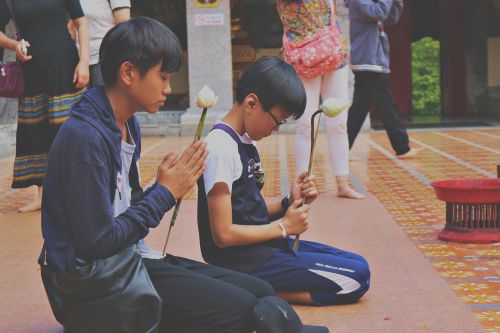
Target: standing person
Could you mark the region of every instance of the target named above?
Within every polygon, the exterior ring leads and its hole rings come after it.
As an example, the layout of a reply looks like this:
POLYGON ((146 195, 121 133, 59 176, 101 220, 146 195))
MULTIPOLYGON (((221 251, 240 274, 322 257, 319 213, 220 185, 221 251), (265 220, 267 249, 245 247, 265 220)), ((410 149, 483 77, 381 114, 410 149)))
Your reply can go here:
MULTIPOLYGON (((304 114, 298 120, 296 126, 296 173, 299 174, 307 170, 310 151, 310 144, 311 116, 319 108, 320 98, 324 100, 333 97, 341 99, 347 103, 349 99, 348 90, 348 82, 349 68, 346 61, 342 61, 336 68, 314 77, 305 77, 298 71, 306 91, 307 97, 307 102, 304 114)), ((330 26, 335 29, 337 25, 334 3, 330 0, 277 0, 277 6, 279 15, 283 24, 285 42, 297 44, 308 40, 321 29, 330 26)), ((325 118, 328 142, 328 151, 334 174, 336 178, 338 196, 355 199, 361 199, 365 196, 351 188, 348 181, 349 169, 349 146, 347 132, 347 108, 334 118, 325 118)), ((345 40, 341 37, 340 43, 346 48, 345 40)))
POLYGON ((353 102, 348 114, 348 126, 349 144, 351 148, 368 114, 370 103, 374 101, 376 109, 381 117, 392 147, 399 158, 410 158, 416 156, 416 150, 410 148, 408 134, 400 119, 398 110, 392 95, 388 79, 390 72, 389 49, 389 43, 387 35, 384 30, 384 26, 396 24, 402 15, 403 7, 403 0, 348 0, 350 23, 351 49, 351 67, 355 76, 355 84, 353 102))
MULTIPOLYGON (((89 47, 90 51, 90 75, 89 88, 99 84, 104 85, 99 67, 99 51, 100 45, 106 33, 115 25, 130 19, 130 9, 131 5, 130 0, 80 0, 81 5, 87 21, 88 26, 90 43, 89 47)), ((74 26, 70 20, 68 24, 68 28, 72 33, 74 26)))
POLYGON ((25 87, 23 96, 19 98, 18 111, 18 123, 16 137, 16 154, 12 188, 26 188, 33 185, 38 186, 38 195, 29 203, 18 210, 22 212, 40 210, 43 184, 48 155, 52 142, 60 127, 69 116, 69 108, 80 96, 89 81, 89 65, 88 32, 82 9, 78 0, 28 0, 22 1, 2 0, 0 4, 0 26, 5 26, 11 18, 7 1, 11 1, 14 17, 23 39, 28 47, 28 54, 24 54, 20 41, 9 38, 0 31, 0 47, 10 49, 16 52, 17 59, 23 63, 23 72, 25 87), (76 27, 81 44, 80 55, 66 28, 68 16, 76 27))
MULTIPOLYGON (((60 131, 50 152, 42 208, 42 231, 45 243, 39 262, 42 267, 42 278, 57 319, 73 332, 71 324, 78 320, 77 332, 145 332, 129 327, 141 323, 155 314, 149 312, 151 301, 144 294, 145 284, 153 286, 162 302, 161 318, 155 317, 144 324, 155 325, 161 320, 159 328, 148 332, 202 333, 207 332, 250 333, 257 327, 257 332, 289 332, 306 333, 313 332, 304 327, 290 305, 275 297, 272 286, 257 278, 187 259, 168 255, 163 259, 143 257, 137 267, 146 269, 146 280, 131 291, 120 289, 121 283, 113 283, 112 293, 103 286, 107 282, 93 278, 106 273, 105 281, 114 271, 91 271, 83 276, 76 275, 88 267, 100 267, 130 252, 138 254, 137 243, 148 234, 150 228, 157 227, 165 213, 175 206, 175 202, 191 189, 202 173, 207 152, 203 141, 194 142, 180 154, 170 153, 166 154, 158 169, 156 183, 143 194, 140 188, 137 164, 141 149, 140 127, 134 114, 141 109, 153 115, 163 105, 171 92, 170 81, 173 73, 181 67, 182 53, 179 41, 170 29, 153 19, 138 17, 114 26, 104 37, 100 50, 100 64, 105 85, 88 90, 78 102, 73 105, 71 116, 60 131), (56 282, 64 287, 57 289, 61 294, 67 288, 71 292, 53 297, 56 282), (121 298, 122 302, 109 304, 109 299, 121 298), (138 297, 141 302, 128 305, 130 300, 138 297), (286 330, 289 323, 294 325, 295 330, 286 330), (286 315, 295 319, 290 323, 286 315)), ((129 277, 120 275, 122 280, 129 277)))
POLYGON ((303 233, 308 227, 309 203, 299 207, 304 198, 310 203, 315 200, 318 194, 313 181, 307 178, 307 172, 301 173, 291 185, 290 195, 281 200, 265 199, 261 193, 264 183, 264 170, 254 142, 272 134, 290 117, 299 118, 305 110, 306 95, 301 81, 292 66, 276 57, 262 57, 249 67, 240 78, 236 91, 236 101, 232 108, 214 128, 206 138, 209 153, 203 177, 198 183, 198 226, 203 259, 212 264, 250 274, 271 283, 279 295, 289 302, 322 306, 355 302, 369 289, 370 273, 367 261, 362 256, 323 244, 301 240, 298 253, 292 250, 294 239, 288 237, 303 233))

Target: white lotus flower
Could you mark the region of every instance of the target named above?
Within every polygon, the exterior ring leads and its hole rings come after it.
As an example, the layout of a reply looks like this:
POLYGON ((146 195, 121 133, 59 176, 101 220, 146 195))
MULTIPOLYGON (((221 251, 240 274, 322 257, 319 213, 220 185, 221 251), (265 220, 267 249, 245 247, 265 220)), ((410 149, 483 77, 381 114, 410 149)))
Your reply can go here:
POLYGON ((335 117, 343 111, 348 107, 348 103, 345 100, 337 98, 327 98, 322 104, 321 109, 325 115, 331 118, 335 117))
POLYGON ((198 107, 203 108, 210 108, 216 105, 218 98, 212 90, 206 85, 204 85, 199 92, 196 98, 195 102, 198 107))

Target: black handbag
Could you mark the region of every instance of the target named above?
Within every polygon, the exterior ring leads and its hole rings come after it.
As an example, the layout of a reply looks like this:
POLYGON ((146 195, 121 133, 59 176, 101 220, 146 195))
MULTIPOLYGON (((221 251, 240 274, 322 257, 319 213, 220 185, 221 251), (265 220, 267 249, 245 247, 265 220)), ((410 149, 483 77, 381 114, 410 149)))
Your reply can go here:
POLYGON ((77 258, 73 269, 71 273, 56 271, 50 269, 46 262, 46 252, 44 247, 39 259, 41 270, 42 280, 54 315, 58 322, 62 324, 66 332, 75 333, 154 333, 159 331, 162 302, 150 279, 136 244, 109 258, 94 260, 88 263, 77 258))

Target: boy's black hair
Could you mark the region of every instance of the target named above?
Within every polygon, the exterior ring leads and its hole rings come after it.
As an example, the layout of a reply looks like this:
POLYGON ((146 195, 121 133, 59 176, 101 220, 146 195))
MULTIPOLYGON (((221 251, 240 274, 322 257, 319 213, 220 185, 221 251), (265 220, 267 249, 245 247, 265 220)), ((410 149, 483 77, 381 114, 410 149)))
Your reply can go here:
POLYGON ((281 106, 297 120, 304 112, 306 104, 306 95, 305 90, 300 78, 291 65, 276 57, 270 56, 266 56, 259 59, 248 68, 242 75, 237 85, 236 94, 236 101, 241 104, 245 98, 251 93, 256 94, 263 105, 264 111, 269 112, 272 107, 281 106))
POLYGON ((99 62, 103 80, 106 86, 112 86, 116 83, 118 71, 123 62, 129 61, 138 69, 143 77, 150 68, 162 61, 161 71, 169 73, 175 72, 179 70, 182 62, 182 50, 178 39, 174 33, 167 27, 161 23, 153 19, 146 17, 136 17, 115 26, 107 32, 101 44, 99 52, 99 62))

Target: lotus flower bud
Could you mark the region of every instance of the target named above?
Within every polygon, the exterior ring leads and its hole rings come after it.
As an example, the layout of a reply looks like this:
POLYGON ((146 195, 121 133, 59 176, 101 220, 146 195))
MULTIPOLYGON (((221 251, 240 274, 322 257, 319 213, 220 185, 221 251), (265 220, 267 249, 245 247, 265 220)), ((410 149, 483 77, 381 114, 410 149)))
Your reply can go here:
POLYGON ((195 102, 198 107, 203 108, 210 108, 214 106, 217 102, 218 98, 212 90, 206 85, 204 85, 197 95, 195 102))
POLYGON ((345 100, 337 98, 327 98, 322 104, 321 109, 325 115, 331 118, 335 117, 343 111, 348 107, 348 103, 345 100))

